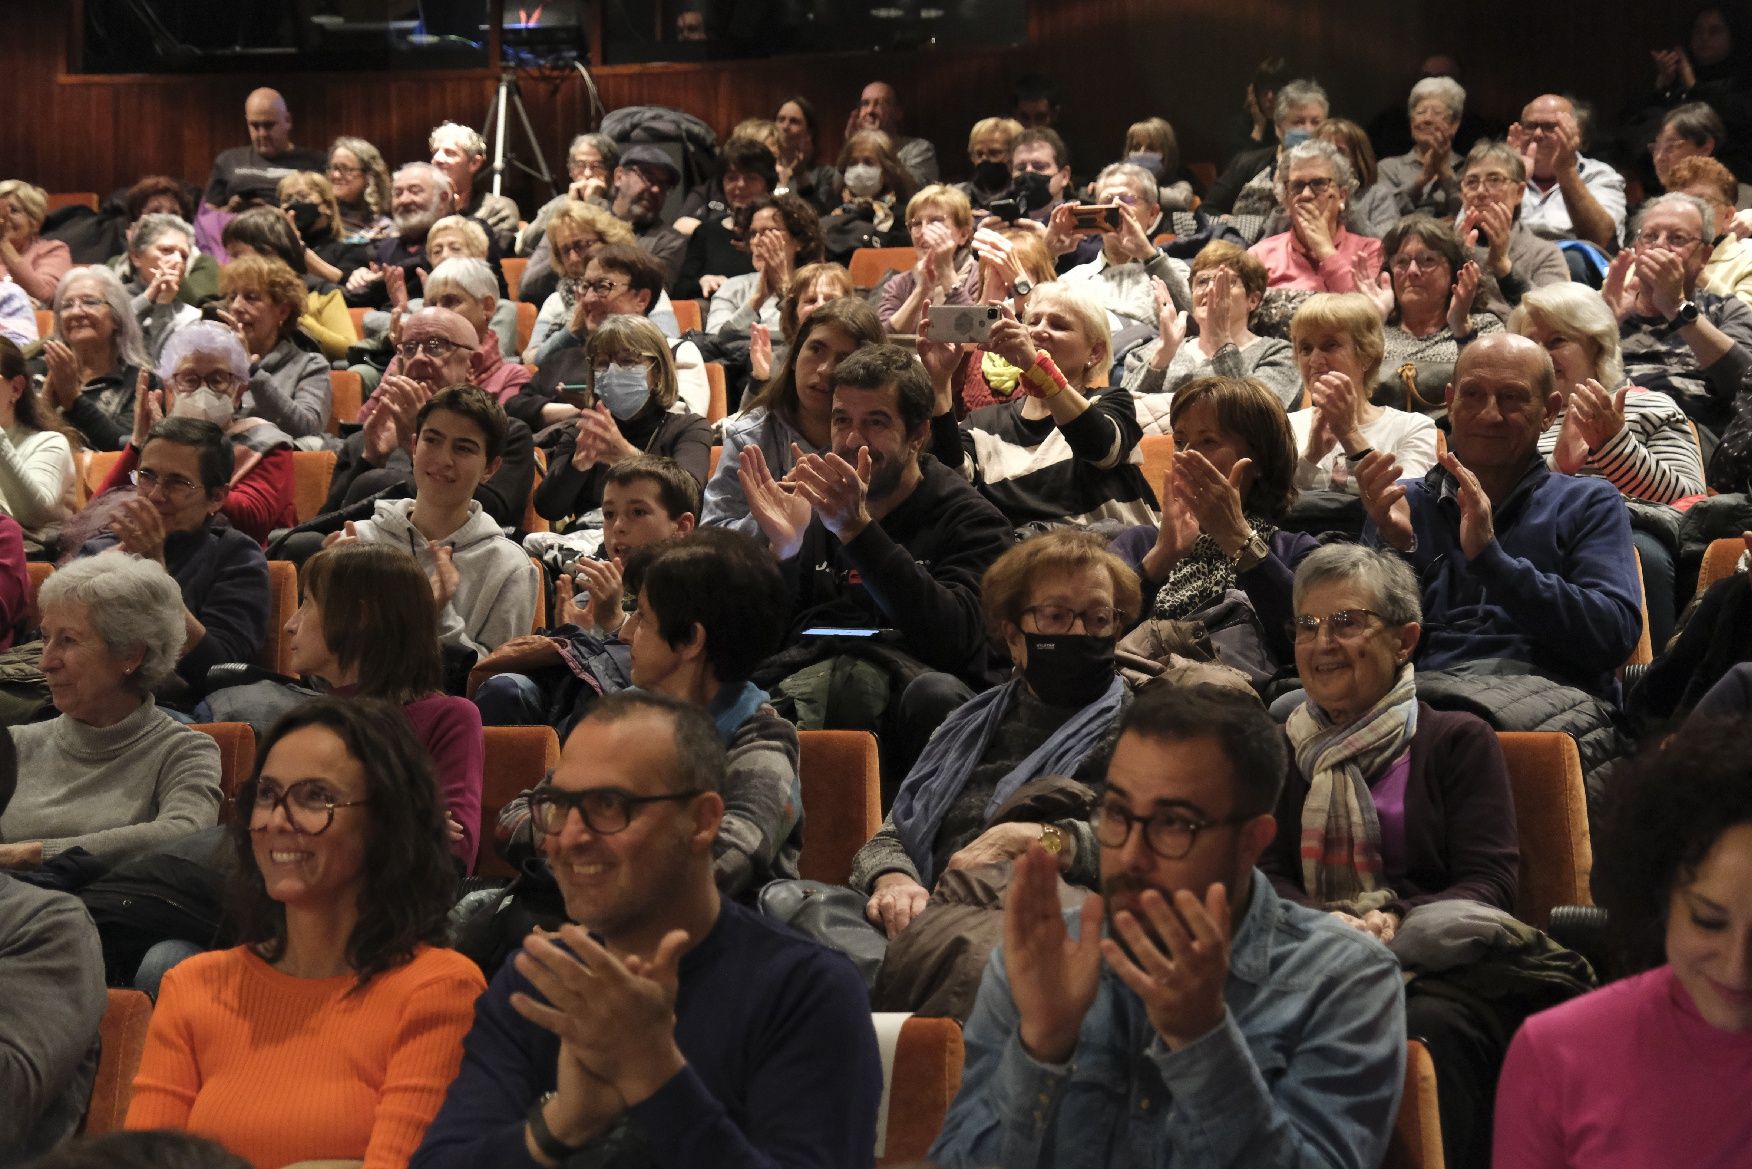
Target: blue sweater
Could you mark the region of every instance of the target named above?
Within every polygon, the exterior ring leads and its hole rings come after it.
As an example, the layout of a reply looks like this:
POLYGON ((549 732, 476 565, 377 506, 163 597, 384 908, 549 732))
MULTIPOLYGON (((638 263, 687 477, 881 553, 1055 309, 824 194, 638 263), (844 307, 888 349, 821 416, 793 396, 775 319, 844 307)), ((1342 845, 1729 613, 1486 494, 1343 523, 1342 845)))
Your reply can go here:
MULTIPOLYGON (((868 1169, 872 1161, 882 1076, 865 986, 848 960, 726 899, 717 922, 701 944, 682 956, 674 1033, 688 1065, 653 1096, 628 1111, 630 1146, 645 1145, 649 1156, 612 1156, 603 1164, 722 1169, 868 1169)), ((541 998, 508 962, 477 1002, 475 1021, 465 1040, 462 1066, 409 1169, 534 1169, 523 1138, 527 1112, 538 1097, 555 1087, 559 1039, 516 1015, 508 1000, 514 991, 541 998)))
MULTIPOLYGON (((1614 672, 1629 657, 1641 632, 1641 601, 1627 512, 1618 490, 1603 479, 1554 474, 1536 457, 1507 499, 1493 510, 1495 539, 1470 562, 1460 548, 1458 499, 1453 478, 1439 466, 1407 487, 1416 546, 1405 556, 1419 577, 1424 619, 1418 666, 1432 671, 1490 658, 1527 663, 1538 673, 1611 700, 1618 694, 1614 672)), ((1370 523, 1363 532, 1364 543, 1382 547, 1380 532, 1370 523)))

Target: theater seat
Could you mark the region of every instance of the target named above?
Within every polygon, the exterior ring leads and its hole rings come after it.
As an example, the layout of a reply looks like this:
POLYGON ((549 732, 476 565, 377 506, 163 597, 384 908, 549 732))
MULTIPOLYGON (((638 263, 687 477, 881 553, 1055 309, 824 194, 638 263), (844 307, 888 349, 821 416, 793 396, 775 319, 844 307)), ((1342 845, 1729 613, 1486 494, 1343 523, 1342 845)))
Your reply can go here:
POLYGON ((965 1051, 960 1026, 953 1019, 916 1017, 904 1014, 878 1013, 872 1016, 882 1057, 883 1089, 878 1115, 876 1157, 877 1166, 922 1162, 938 1135, 948 1109, 960 1085, 965 1051))
POLYGON ((39 309, 34 311, 39 337, 45 339, 52 335, 54 324, 54 315, 52 310, 46 309, 39 309))
POLYGON ((500 266, 507 286, 509 299, 520 300, 519 291, 521 281, 528 263, 528 257, 501 257, 500 266))
POLYGON ((534 497, 546 475, 548 462, 546 452, 538 447, 533 450, 536 473, 533 478, 529 497, 526 502, 521 524, 523 534, 543 533, 551 531, 550 523, 536 511, 534 497))
POLYGON ((334 451, 296 451, 292 452, 294 479, 294 508, 298 523, 304 523, 320 514, 327 496, 337 458, 334 451))
POLYGON ((284 627, 298 606, 299 600, 297 569, 290 561, 273 560, 268 562, 270 594, 266 633, 262 651, 257 660, 257 664, 281 674, 292 675, 289 638, 285 635, 284 627))
POLYGON ((110 988, 107 992, 107 1006, 100 1024, 100 1056, 82 1133, 90 1137, 120 1131, 128 1110, 132 1083, 141 1063, 153 1008, 151 1000, 143 991, 110 988))
POLYGON ((1649 664, 1653 659, 1653 649, 1649 624, 1646 591, 1643 578, 1640 551, 1633 547, 1633 556, 1637 572, 1641 626, 1638 640, 1630 656, 1625 663, 1625 667, 1649 664))
POLYGON ((1578 751, 1572 738, 1560 732, 1498 732, 1508 771, 1514 799, 1520 851, 1519 893, 1515 913, 1519 919, 1544 930, 1553 907, 1567 905, 1590 905, 1591 849, 1584 784, 1578 751))
POLYGON ((1442 1147, 1437 1092, 1436 1073, 1432 1058, 1423 1043, 1413 1039, 1408 1041, 1405 1080, 1402 1097, 1382 1169, 1444 1169, 1445 1159, 1442 1147))
POLYGON ((703 329, 703 316, 702 301, 689 299, 675 299, 671 303, 677 322, 678 333, 684 335, 690 331, 699 331, 703 329))
POLYGON ((123 454, 121 451, 88 451, 86 455, 83 477, 87 499, 95 497, 99 489, 123 454))
POLYGON ((26 608, 24 616, 24 625, 27 635, 40 628, 41 618, 37 600, 38 593, 43 584, 54 572, 54 564, 47 562, 29 562, 26 566, 29 585, 26 608))
POLYGON ((345 370, 331 370, 329 374, 331 393, 330 409, 326 427, 328 433, 339 436, 343 424, 356 423, 364 401, 363 382, 359 374, 345 370))
POLYGON ((727 379, 723 365, 718 362, 706 362, 704 368, 709 388, 709 400, 706 421, 715 424, 727 415, 727 379))
POLYGON ((348 311, 354 327, 355 333, 362 342, 366 339, 365 319, 368 313, 374 310, 364 307, 350 307, 348 311))
MULTIPOLYGON (((1167 434, 1153 435, 1146 434, 1139 440, 1139 449, 1142 460, 1142 472, 1153 493, 1160 494, 1165 475, 1170 471, 1174 447, 1172 436, 1167 434)), ((1166 501, 1157 500, 1159 504, 1166 501)))
POLYGON ((483 785, 476 874, 481 876, 513 877, 517 873, 493 851, 494 828, 501 809, 524 790, 539 784, 559 762, 560 743, 552 727, 537 727, 486 727, 483 766, 483 785))
POLYGON ((799 731, 801 784, 804 807, 804 838, 798 867, 802 878, 844 885, 849 879, 854 856, 881 826, 878 746, 873 735, 864 731, 822 731, 799 731))
POLYGON ((1733 574, 1737 566, 1740 556, 1748 550, 1745 540, 1736 536, 1713 540, 1706 548, 1699 571, 1696 594, 1700 596, 1714 583, 1733 574))
POLYGON ((851 279, 855 289, 866 291, 875 288, 889 272, 911 271, 917 261, 917 251, 911 247, 894 247, 890 248, 859 248, 853 252, 848 266, 851 279))
MULTIPOLYGON (((191 724, 194 729, 212 738, 220 748, 222 793, 226 801, 231 801, 253 772, 256 748, 255 736, 251 724, 238 722, 191 724)), ((222 817, 229 810, 229 806, 222 808, 222 817)))

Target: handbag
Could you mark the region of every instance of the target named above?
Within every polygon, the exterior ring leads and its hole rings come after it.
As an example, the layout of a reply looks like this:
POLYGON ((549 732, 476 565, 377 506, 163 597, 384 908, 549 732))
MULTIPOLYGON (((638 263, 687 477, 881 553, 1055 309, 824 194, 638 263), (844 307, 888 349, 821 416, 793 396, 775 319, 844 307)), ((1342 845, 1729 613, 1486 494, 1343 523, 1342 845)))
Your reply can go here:
POLYGON ((888 941, 883 931, 869 922, 864 913, 869 899, 857 890, 814 880, 772 880, 758 894, 757 905, 763 916, 783 922, 809 939, 848 955, 868 988, 873 985, 887 951, 888 941))

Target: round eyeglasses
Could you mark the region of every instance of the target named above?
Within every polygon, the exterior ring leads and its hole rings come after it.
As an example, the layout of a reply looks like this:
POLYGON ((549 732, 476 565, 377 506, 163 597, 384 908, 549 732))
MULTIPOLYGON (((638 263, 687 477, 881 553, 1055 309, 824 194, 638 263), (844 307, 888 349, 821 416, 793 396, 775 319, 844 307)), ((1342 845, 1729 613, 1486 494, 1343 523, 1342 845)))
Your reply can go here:
POLYGON ((250 826, 252 830, 265 829, 276 808, 283 810, 293 831, 299 835, 312 836, 320 835, 332 825, 336 809, 366 806, 369 800, 339 801, 326 784, 318 780, 301 780, 284 789, 270 781, 257 784, 250 806, 250 826))

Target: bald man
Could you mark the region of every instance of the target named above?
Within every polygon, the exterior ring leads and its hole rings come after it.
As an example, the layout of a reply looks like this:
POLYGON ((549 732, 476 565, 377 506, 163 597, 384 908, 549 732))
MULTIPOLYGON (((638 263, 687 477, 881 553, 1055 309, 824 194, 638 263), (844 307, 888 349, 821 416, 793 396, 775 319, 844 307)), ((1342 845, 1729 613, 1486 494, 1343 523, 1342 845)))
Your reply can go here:
POLYGON ((1640 592, 1627 513, 1617 489, 1602 477, 1560 475, 1538 455, 1537 440, 1561 408, 1552 361, 1541 346, 1514 333, 1486 335, 1464 348, 1445 396, 1452 432, 1440 464, 1418 480, 1401 481, 1401 470, 1391 453, 1366 454, 1355 472, 1369 518, 1363 542, 1399 551, 1421 580, 1424 630, 1417 657, 1418 669, 1541 675, 1614 701, 1618 693, 1614 673, 1634 648, 1641 630, 1640 592))
POLYGON ((216 158, 203 200, 211 206, 235 212, 259 203, 276 204, 277 185, 284 175, 305 170, 321 173, 327 168, 324 155, 295 147, 291 138, 293 121, 283 97, 277 90, 262 88, 251 92, 245 102, 246 121, 251 145, 227 149, 216 158))
POLYGON ((1625 180, 1611 165, 1582 155, 1583 141, 1582 126, 1573 102, 1563 95, 1548 94, 1537 97, 1523 109, 1520 120, 1509 128, 1508 141, 1522 156, 1527 173, 1520 223, 1540 237, 1554 240, 1583 239, 1611 252, 1621 239, 1626 215, 1625 180))
POLYGON ((879 130, 889 135, 900 161, 908 170, 919 187, 937 182, 939 174, 938 161, 934 145, 926 139, 904 135, 901 129, 905 113, 894 88, 886 81, 872 81, 861 92, 859 104, 848 117, 847 136, 861 130, 879 130))

